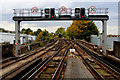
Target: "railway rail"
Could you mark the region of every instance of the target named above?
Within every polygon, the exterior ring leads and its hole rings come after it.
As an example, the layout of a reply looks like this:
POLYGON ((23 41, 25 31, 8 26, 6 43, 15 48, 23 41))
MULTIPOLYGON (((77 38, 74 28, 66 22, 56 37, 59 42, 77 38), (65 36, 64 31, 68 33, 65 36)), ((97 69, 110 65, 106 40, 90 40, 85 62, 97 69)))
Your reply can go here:
POLYGON ((53 42, 46 45, 41 49, 42 48, 35 50, 31 52, 33 53, 25 55, 20 58, 16 58, 9 60, 8 60, 4 62, 2 62, 2 67, 0 67, 0 70, 8 66, 17 62, 25 59, 33 55, 34 55, 39 52, 44 50, 48 47, 49 47, 55 43, 56 41, 53 42))
MULTIPOLYGON (((86 47, 85 45, 75 41, 62 39, 58 39, 58 40, 46 46, 41 49, 40 49, 34 53, 31 53, 28 57, 26 56, 20 58, 21 60, 18 59, 18 61, 16 59, 16 62, 12 64, 16 64, 18 62, 21 62, 22 64, 14 69, 5 74, 4 73, 1 77, 3 80, 7 78, 10 78, 12 80, 26 80, 47 79, 56 80, 56 79, 60 80, 60 79, 61 74, 63 79, 64 71, 65 71, 66 59, 71 57, 69 56, 70 55, 75 55, 71 58, 76 58, 76 57, 81 59, 85 65, 89 70, 91 72, 95 79, 100 80, 110 80, 108 79, 120 80, 120 74, 119 70, 115 65, 111 64, 105 60, 100 56, 95 53, 90 48, 89 50, 88 44, 86 47), (70 48, 73 48, 77 51, 72 53, 70 52, 68 52, 70 48), (30 55, 30 59, 27 60, 27 58, 29 58, 30 55), (23 62, 20 61, 24 60, 23 61, 23 62), (41 51, 41 55, 40 53, 41 51)), ((9 68, 11 64, 9 65, 2 68, 4 69, 8 67, 9 68)))
MULTIPOLYGON (((69 48, 71 47, 68 47, 65 51, 66 45, 62 46, 64 45, 62 43, 60 47, 59 45, 59 50, 51 56, 48 58, 47 58, 35 66, 32 66, 34 67, 30 70, 31 69, 26 70, 27 74, 26 72, 25 75, 24 72, 23 72, 12 78, 14 80, 15 79, 22 80, 26 80, 24 79, 30 80, 28 79, 32 80, 38 78, 36 79, 43 78, 47 78, 47 79, 51 77, 51 79, 55 79, 58 78, 58 74, 61 69, 61 67, 63 67, 64 60, 69 48), (50 76, 53 72, 53 76, 52 77, 50 76), (43 75, 48 75, 46 77, 43 75), (22 75, 20 74, 24 74, 22 75)), ((68 45, 70 45, 69 43, 68 45)))
POLYGON ((58 44, 59 41, 57 41, 56 43, 52 43, 46 46, 48 46, 40 50, 35 52, 35 53, 33 53, 27 56, 23 57, 17 60, 17 61, 11 63, 11 64, 9 64, 0 70, 2 70, 1 77, 2 79, 5 78, 14 72, 20 69, 20 68, 22 68, 22 66, 26 66, 27 64, 30 64, 30 63, 32 64, 33 63, 36 62, 37 60, 41 60, 41 58, 39 58, 47 53, 52 49, 55 48, 58 44), (6 70, 9 70, 9 68, 13 67, 13 69, 10 70, 10 71, 6 71, 6 70), (42 52, 42 53, 39 53, 39 52, 42 52), (15 67, 15 70, 14 67, 15 67), (18 66, 18 65, 20 65, 18 66), (10 67, 10 66, 12 66, 10 67), (4 73, 4 72, 6 72, 4 73), (54 44, 54 45, 53 45, 54 44), (53 46, 52 45, 53 45, 53 46), (38 53, 39 53, 39 54, 38 53), (8 69, 7 69, 8 68, 8 69))
POLYGON ((111 68, 111 66, 105 63, 107 62, 101 58, 90 51, 83 45, 78 43, 75 44, 79 47, 75 48, 77 47, 74 48, 78 51, 76 52, 82 53, 78 55, 82 56, 81 57, 83 61, 88 68, 97 80, 102 79, 100 80, 108 79, 112 79, 119 80, 120 78, 120 73, 113 68, 111 68))
POLYGON ((117 62, 114 60, 107 57, 106 55, 100 54, 96 52, 94 52, 94 50, 89 47, 95 46, 90 44, 90 43, 84 41, 78 40, 77 41, 78 43, 83 45, 89 50, 89 52, 93 53, 95 56, 102 59, 102 61, 105 61, 103 62, 110 66, 112 67, 110 68, 112 68, 119 72, 120 74, 120 66, 119 62, 117 62), (88 49, 88 48, 89 48, 90 49, 88 49), (99 56, 100 57, 98 57, 98 56, 99 56))

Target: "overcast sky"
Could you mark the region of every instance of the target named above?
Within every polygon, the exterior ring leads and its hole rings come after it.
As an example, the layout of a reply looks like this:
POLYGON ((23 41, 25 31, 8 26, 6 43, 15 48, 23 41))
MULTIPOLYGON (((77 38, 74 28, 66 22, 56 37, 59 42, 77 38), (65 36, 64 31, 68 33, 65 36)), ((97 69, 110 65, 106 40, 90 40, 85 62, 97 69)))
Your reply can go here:
MULTIPOLYGON (((39 8, 44 8, 48 7, 53 8, 61 8, 59 7, 64 6, 68 8, 83 7, 87 8, 86 9, 92 6, 95 6, 97 8, 109 8, 109 13, 110 19, 108 20, 107 27, 107 33, 110 34, 118 34, 118 0, 114 0, 114 3, 113 0, 101 0, 101 2, 97 2, 100 0, 93 0, 90 2, 86 2, 90 0, 84 0, 78 1, 80 0, 75 0, 75 2, 72 1, 74 0, 61 1, 63 0, 52 0, 48 2, 48 0, 22 0, 18 1, 12 0, 3 0, 5 1, 1 1, 0 6, 1 7, 0 10, 0 27, 4 28, 8 30, 14 31, 15 30, 14 21, 12 20, 13 14, 13 9, 18 9, 31 8, 35 6, 39 8)), ((22 22, 21 24, 22 28, 20 29, 25 28, 30 28, 34 31, 38 29, 39 28, 43 29, 42 30, 46 29, 50 32, 55 32, 57 28, 62 27, 66 28, 66 30, 68 26, 69 27, 72 23, 72 21, 44 21, 40 22, 36 21, 38 22, 32 21, 33 22, 28 21, 30 22, 26 21, 28 22, 22 22)), ((102 23, 99 21, 94 21, 100 32, 102 31, 102 23)))

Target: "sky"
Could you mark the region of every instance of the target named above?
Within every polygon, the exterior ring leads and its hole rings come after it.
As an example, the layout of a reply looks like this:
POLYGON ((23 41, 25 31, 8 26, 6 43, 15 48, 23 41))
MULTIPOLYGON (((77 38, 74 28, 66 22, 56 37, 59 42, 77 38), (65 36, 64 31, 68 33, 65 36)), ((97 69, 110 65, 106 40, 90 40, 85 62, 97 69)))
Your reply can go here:
MULTIPOLYGON (((20 1, 12 0, 5 0, 0 2, 0 27, 8 30, 15 31, 15 23, 12 19, 13 15, 13 9, 23 9, 28 8, 30 9, 35 6, 39 8, 61 8, 59 7, 64 6, 68 8, 72 8, 81 7, 79 8, 83 7, 87 9, 88 8, 92 6, 95 6, 97 8, 109 8, 108 11, 109 11, 108 16, 109 14, 109 20, 107 22, 107 34, 114 34, 112 35, 118 34, 118 0, 114 0, 114 3, 113 0, 101 0, 101 2, 98 1, 100 0, 90 0, 92 1, 86 0, 74 0, 76 1, 70 0, 63 1, 61 0, 52 0, 48 2, 48 0, 18 0, 20 1)), ((72 20, 70 21, 31 21, 21 22, 21 29, 23 28, 28 29, 26 28, 30 28, 34 31, 35 31, 39 28, 43 30, 46 29, 50 32, 54 32, 60 27, 64 27, 66 29, 72 24, 72 20)), ((99 31, 102 32, 102 22, 100 21, 94 21, 96 25, 97 26, 99 31)))

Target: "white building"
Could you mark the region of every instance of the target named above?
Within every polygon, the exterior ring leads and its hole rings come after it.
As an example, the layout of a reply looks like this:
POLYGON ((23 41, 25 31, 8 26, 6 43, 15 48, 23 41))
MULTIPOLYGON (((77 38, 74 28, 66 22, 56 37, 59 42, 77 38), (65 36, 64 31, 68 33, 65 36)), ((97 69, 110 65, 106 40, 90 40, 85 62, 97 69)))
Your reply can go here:
MULTIPOLYGON (((102 46, 102 35, 96 36, 98 35, 91 35, 91 43, 96 44, 94 45, 102 46)), ((107 37, 107 49, 113 49, 113 45, 114 41, 118 41, 119 39, 119 37, 107 37)))
MULTIPOLYGON (((13 33, 6 33, 0 32, 0 43, 5 42, 10 42, 10 44, 14 44, 15 42, 15 34, 13 33)), ((24 34, 20 34, 21 45, 22 44, 29 42, 33 42, 34 39, 35 41, 36 36, 28 35, 24 34)))

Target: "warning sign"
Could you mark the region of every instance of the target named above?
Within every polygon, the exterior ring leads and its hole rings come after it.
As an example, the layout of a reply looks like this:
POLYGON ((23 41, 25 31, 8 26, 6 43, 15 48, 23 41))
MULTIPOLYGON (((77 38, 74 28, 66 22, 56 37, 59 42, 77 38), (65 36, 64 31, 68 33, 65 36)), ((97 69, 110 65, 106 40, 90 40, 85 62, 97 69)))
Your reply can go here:
POLYGON ((37 14, 38 12, 38 8, 37 7, 33 7, 31 10, 31 11, 33 14, 37 14))
POLYGON ((60 8, 59 9, 60 14, 65 14, 67 12, 67 8, 64 6, 63 6, 60 8))
POLYGON ((95 6, 91 6, 89 9, 89 12, 93 14, 96 12, 96 7, 95 6))

